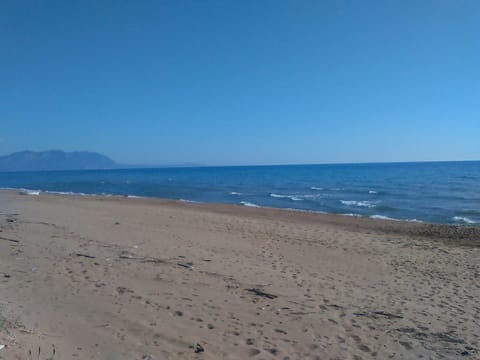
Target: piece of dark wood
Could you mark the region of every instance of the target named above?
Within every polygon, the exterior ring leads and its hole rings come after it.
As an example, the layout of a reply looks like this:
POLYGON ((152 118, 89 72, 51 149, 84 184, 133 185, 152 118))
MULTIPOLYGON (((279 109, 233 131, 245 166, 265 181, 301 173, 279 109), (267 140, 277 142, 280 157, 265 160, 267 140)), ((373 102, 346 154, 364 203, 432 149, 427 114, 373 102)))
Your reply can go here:
POLYGON ((356 312, 352 314, 356 316, 361 316, 373 318, 378 318, 376 317, 382 316, 390 319, 394 318, 399 319, 403 319, 403 316, 390 313, 383 311, 373 311, 369 312, 356 312))
POLYGON ((21 241, 14 239, 7 238, 3 237, 0 237, 0 240, 8 241, 11 242, 18 243, 21 241))
POLYGON ((76 256, 81 257, 89 258, 93 259, 97 257, 91 255, 79 253, 75 253, 76 256))
POLYGON ((188 269, 191 270, 192 270, 193 266, 193 263, 189 262, 177 262, 177 265, 188 269))
POLYGON ((267 293, 259 289, 255 288, 250 288, 245 290, 253 293, 258 296, 265 297, 269 299, 274 299, 278 297, 277 295, 272 295, 274 294, 267 293))

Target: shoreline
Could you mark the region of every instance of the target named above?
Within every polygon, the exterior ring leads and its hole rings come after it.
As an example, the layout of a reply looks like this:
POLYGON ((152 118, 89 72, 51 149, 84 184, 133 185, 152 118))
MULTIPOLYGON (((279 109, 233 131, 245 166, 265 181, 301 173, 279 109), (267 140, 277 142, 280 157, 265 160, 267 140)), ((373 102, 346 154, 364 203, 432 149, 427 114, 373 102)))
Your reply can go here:
POLYGON ((271 166, 260 169, 220 167, 207 168, 159 169, 130 169, 120 173, 97 171, 60 172, 51 174, 46 172, 28 174, 14 173, 10 175, 0 174, 2 187, 25 188, 25 192, 36 193, 42 190, 68 194, 112 196, 142 196, 211 203, 240 204, 247 206, 269 207, 336 214, 354 217, 366 217, 386 220, 430 223, 480 227, 480 216, 475 189, 480 169, 477 165, 446 163, 442 165, 413 163, 408 167, 397 164, 363 164, 361 169, 350 164, 328 165, 322 171, 313 165, 299 165, 297 169, 281 166, 271 166), (448 177, 442 176, 446 172, 450 173, 448 177))
MULTIPOLYGON (((276 207, 260 205, 246 201, 240 201, 236 203, 199 201, 180 198, 166 198, 151 196, 130 195, 101 193, 102 194, 91 193, 54 191, 22 188, 14 188, 2 187, 0 191, 15 191, 21 194, 26 195, 37 196, 41 194, 44 195, 70 196, 77 197, 102 197, 111 198, 116 197, 134 199, 146 199, 167 200, 178 201, 188 203, 192 203, 226 205, 240 205, 246 207, 256 208, 277 209, 290 211, 341 216, 356 218, 364 218, 376 220, 426 224, 429 225, 442 225, 464 227, 480 228, 480 222, 476 222, 465 217, 458 216, 454 216, 454 219, 462 219, 463 223, 433 222, 416 219, 395 218, 380 214, 367 215, 363 215, 359 213, 336 213, 319 210, 315 210, 287 207, 276 207)), ((271 194, 269 196, 278 197, 280 195, 271 194)), ((286 194, 279 197, 288 197, 286 194)))
POLYGON ((54 343, 58 359, 79 358, 106 360, 129 359, 363 359, 388 358, 475 359, 480 352, 478 285, 480 249, 477 229, 355 218, 293 211, 220 204, 188 203, 171 200, 147 199, 126 199, 122 197, 79 197, 52 195, 26 196, 14 191, 0 191, 0 344, 8 346, 0 351, 0 358, 22 360, 41 345, 43 355, 48 355, 54 343))
POLYGON ((38 193, 33 194, 23 191, 37 191, 35 190, 10 188, 12 189, 0 189, 0 192, 13 193, 24 196, 38 196, 80 199, 84 198, 105 201, 109 200, 116 201, 126 201, 157 205, 183 205, 222 213, 252 215, 268 218, 275 216, 282 220, 309 221, 317 221, 327 224, 334 224, 355 230, 363 229, 386 233, 395 233, 428 238, 437 238, 443 240, 454 241, 453 245, 480 246, 480 226, 431 223, 397 219, 391 219, 373 218, 365 216, 353 216, 346 214, 339 214, 327 213, 309 210, 260 206, 253 207, 240 204, 213 203, 192 201, 181 199, 172 199, 124 195, 107 195, 52 192, 38 190, 38 193))

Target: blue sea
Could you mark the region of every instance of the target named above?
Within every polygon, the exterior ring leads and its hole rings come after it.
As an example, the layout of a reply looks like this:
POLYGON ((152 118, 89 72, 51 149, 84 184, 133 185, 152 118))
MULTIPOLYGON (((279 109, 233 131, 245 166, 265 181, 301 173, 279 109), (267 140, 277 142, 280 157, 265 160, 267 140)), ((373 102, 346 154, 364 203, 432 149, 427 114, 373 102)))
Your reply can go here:
POLYGON ((106 170, 0 173, 0 187, 22 189, 26 193, 33 195, 43 192, 61 193, 80 196, 93 194, 164 198, 195 202, 238 204, 244 206, 281 208, 384 219, 480 226, 480 161, 465 162, 442 162, 311 165, 209 167, 106 170))

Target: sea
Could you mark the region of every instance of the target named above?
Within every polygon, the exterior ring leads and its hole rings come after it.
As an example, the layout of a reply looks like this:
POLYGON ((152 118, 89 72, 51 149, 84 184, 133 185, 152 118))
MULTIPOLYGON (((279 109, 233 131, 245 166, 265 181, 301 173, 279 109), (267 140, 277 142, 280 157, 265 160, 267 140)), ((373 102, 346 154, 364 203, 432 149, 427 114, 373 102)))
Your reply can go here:
POLYGON ((468 226, 480 226, 480 161, 460 162, 433 162, 305 165, 166 168, 64 171, 0 173, 0 188, 15 189, 32 196, 43 193, 55 193, 76 196, 87 196, 96 195, 174 199, 186 202, 221 203, 253 207, 267 207, 380 219, 449 224, 468 226))

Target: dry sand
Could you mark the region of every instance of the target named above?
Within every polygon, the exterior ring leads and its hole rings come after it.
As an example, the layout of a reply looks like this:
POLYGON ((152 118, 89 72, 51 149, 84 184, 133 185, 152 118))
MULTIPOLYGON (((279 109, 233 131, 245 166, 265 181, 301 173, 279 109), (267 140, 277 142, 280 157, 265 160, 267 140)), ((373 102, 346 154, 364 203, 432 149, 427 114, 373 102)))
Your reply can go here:
POLYGON ((480 229, 474 229, 370 220, 268 209, 256 209, 237 206, 194 204, 159 200, 42 195, 27 196, 11 191, 0 191, 0 344, 8 345, 0 353, 0 359, 27 359, 28 349, 42 348, 43 360, 55 344, 58 359, 408 359, 480 359, 480 229), (195 353, 194 343, 200 344, 205 352, 195 353), (262 291, 275 297, 262 296, 262 291))

